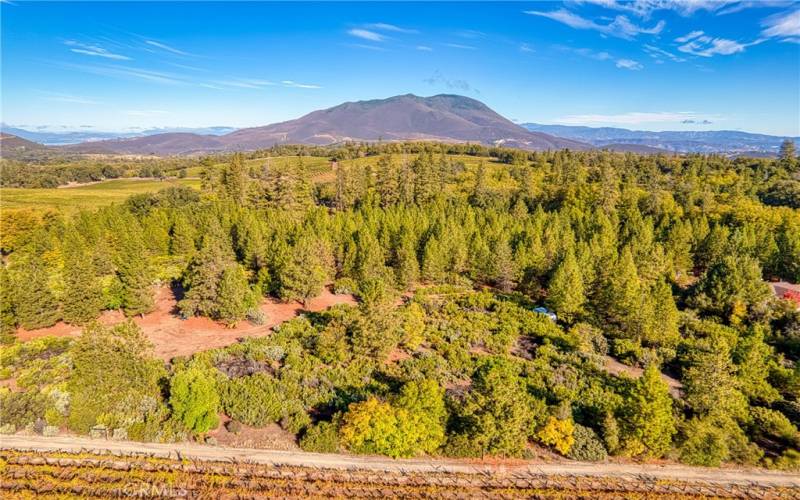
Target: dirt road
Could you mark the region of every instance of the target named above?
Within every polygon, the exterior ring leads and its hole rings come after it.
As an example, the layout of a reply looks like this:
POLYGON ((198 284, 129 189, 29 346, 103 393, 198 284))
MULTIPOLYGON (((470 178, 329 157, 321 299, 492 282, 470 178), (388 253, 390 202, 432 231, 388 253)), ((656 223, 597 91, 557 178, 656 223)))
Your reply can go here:
POLYGON ((590 476, 627 478, 632 480, 644 476, 664 480, 687 480, 723 484, 757 484, 761 485, 800 488, 800 475, 755 469, 701 468, 673 465, 648 465, 576 462, 568 461, 552 463, 510 462, 506 464, 484 464, 477 462, 449 460, 417 459, 392 460, 385 457, 359 456, 300 452, 217 447, 195 444, 161 444, 102 440, 64 436, 56 437, 5 435, 0 437, 0 448, 32 451, 51 452, 60 451, 78 453, 83 451, 119 454, 144 454, 168 458, 207 461, 231 461, 290 466, 333 469, 402 472, 443 472, 484 474, 488 472, 500 474, 527 473, 533 474, 590 476))

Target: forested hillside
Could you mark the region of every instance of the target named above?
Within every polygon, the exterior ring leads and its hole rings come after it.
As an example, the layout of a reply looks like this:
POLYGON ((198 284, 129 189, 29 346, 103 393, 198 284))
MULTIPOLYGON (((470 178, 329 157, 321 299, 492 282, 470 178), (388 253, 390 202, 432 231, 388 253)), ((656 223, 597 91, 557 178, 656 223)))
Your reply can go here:
POLYGON ((394 457, 424 455, 533 457, 545 449, 578 460, 605 460, 610 454, 644 459, 665 458, 714 467, 726 461, 791 469, 800 466, 800 313, 793 302, 774 298, 768 280, 800 281, 800 162, 788 144, 781 159, 730 159, 719 156, 646 156, 605 152, 528 152, 475 146, 409 143, 328 148, 280 148, 203 164, 201 192, 183 186, 132 197, 122 204, 70 216, 26 211, 3 213, 1 288, 4 378, 15 380, 0 400, 0 418, 7 432, 38 421, 86 434, 100 424, 117 436, 145 440, 199 439, 219 425, 219 412, 232 418, 228 430, 277 422, 309 450, 383 454, 394 457), (146 338, 132 322, 109 327, 92 322, 105 310, 117 309, 132 317, 150 312, 158 283, 178 290, 180 316, 204 316, 228 325, 265 321, 257 306, 264 297, 306 301, 327 286, 357 296, 358 306, 338 306, 283 323, 271 335, 163 363, 152 357, 146 338), (50 326, 60 321, 87 326, 81 338, 17 342, 14 332, 50 326), (645 370, 640 378, 613 376, 602 368, 608 356, 645 370), (678 399, 672 396, 660 373, 669 374, 683 384, 678 399), (318 157, 300 156, 277 164, 265 156, 301 153, 318 157), (539 305, 556 312, 557 321, 533 310, 539 305))

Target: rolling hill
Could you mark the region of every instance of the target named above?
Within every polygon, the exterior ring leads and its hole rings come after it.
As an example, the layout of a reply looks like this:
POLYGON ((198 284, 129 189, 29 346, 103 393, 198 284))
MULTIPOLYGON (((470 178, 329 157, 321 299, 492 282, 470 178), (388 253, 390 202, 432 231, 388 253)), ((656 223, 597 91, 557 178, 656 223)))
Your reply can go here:
POLYGON ((473 142, 535 150, 558 149, 591 149, 590 145, 574 140, 558 138, 545 133, 529 131, 496 113, 480 101, 458 95, 438 95, 424 98, 409 94, 384 99, 343 103, 331 108, 315 111, 297 119, 265 126, 242 129, 220 136, 179 133, 158 134, 141 137, 91 142, 65 147, 73 152, 91 152, 168 155, 218 151, 249 150, 268 147, 278 144, 301 144, 324 145, 347 141, 368 141, 423 140, 453 142, 473 142))
MULTIPOLYGON (((736 131, 671 131, 653 132, 610 127, 596 127, 553 125, 545 125, 533 123, 525 123, 521 125, 531 131, 544 133, 588 143, 598 147, 619 146, 623 144, 629 147, 634 145, 673 152, 680 152, 749 154, 755 156, 776 155, 785 137, 736 131)), ((798 142, 800 138, 790 138, 798 142)))

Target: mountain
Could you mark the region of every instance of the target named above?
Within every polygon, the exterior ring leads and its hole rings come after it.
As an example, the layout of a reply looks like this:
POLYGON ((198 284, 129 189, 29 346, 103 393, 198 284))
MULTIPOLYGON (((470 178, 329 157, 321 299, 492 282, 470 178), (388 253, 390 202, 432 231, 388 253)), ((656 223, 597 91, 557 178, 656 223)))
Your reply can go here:
MULTIPOLYGON (((640 145, 674 152, 725 153, 753 153, 774 155, 778 152, 780 145, 786 137, 774 136, 736 131, 668 131, 658 132, 631 130, 620 128, 553 125, 545 125, 533 123, 526 123, 521 125, 531 131, 540 132, 589 143, 595 146, 602 147, 610 145, 640 145)), ((791 140, 800 141, 796 136, 791 140)))
POLYGON ((222 126, 199 128, 175 127, 156 128, 122 132, 114 132, 94 130, 88 128, 81 130, 53 130, 45 129, 29 130, 25 128, 4 124, 0 124, 2 132, 10 134, 45 145, 65 145, 125 138, 130 138, 167 133, 191 133, 205 135, 223 135, 236 130, 235 128, 222 126))
POLYGON ((531 132, 501 116, 479 101, 458 95, 438 95, 430 97, 420 97, 409 94, 384 99, 343 103, 331 108, 315 111, 297 119, 265 126, 241 129, 221 136, 193 134, 159 134, 142 137, 84 143, 68 147, 71 151, 166 155, 218 151, 249 150, 269 147, 278 144, 299 144, 326 145, 345 141, 416 140, 455 142, 471 142, 535 150, 556 149, 591 149, 590 145, 578 141, 560 138, 542 132, 531 132))
POLYGON ((0 132, 0 157, 5 158, 19 158, 28 156, 32 153, 45 153, 49 151, 49 148, 41 144, 10 134, 4 132, 0 132))

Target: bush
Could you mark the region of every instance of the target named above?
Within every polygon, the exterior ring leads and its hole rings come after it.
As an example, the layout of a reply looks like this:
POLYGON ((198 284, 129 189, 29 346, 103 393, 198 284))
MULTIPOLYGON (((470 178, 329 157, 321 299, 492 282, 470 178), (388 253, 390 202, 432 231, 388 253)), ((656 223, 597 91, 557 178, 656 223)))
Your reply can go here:
POLYGON ((271 376, 264 373, 257 373, 253 375, 232 379, 225 384, 222 393, 222 406, 226 414, 232 418, 248 425, 259 427, 278 421, 282 415, 283 398, 280 393, 277 380, 271 376))
POLYGON ((214 377, 199 367, 195 366, 178 372, 174 375, 170 383, 170 404, 173 410, 173 415, 183 423, 187 430, 201 434, 217 427, 219 420, 217 414, 220 402, 214 377))
POLYGON ((574 423, 570 420, 561 420, 551 416, 540 430, 536 434, 537 439, 542 443, 546 445, 551 446, 564 455, 569 452, 575 441, 573 436, 574 428, 574 423))
POLYGON ((267 317, 265 312, 259 309, 252 308, 247 311, 246 316, 246 320, 253 325, 258 326, 264 325, 267 321, 267 317))
POLYGON ((16 426, 17 428, 24 427, 30 423, 44 416, 45 411, 48 404, 49 398, 41 393, 31 391, 26 392, 12 392, 5 395, 0 400, 0 422, 16 426))
POLYGON ((607 451, 602 443, 593 429, 575 423, 573 434, 574 442, 567 455, 571 459, 583 461, 602 461, 606 459, 608 455, 607 451))
POLYGON ((242 428, 242 424, 239 422, 235 420, 230 420, 225 426, 227 431, 230 433, 234 434, 238 434, 241 432, 242 428))
POLYGON ((321 422, 308 428, 306 432, 299 442, 301 448, 306 451, 324 453, 335 453, 339 451, 340 446, 338 426, 333 422, 321 422))
POLYGON ((352 279, 347 277, 338 279, 334 282, 333 291, 336 294, 345 294, 354 295, 358 293, 358 284, 352 279))

